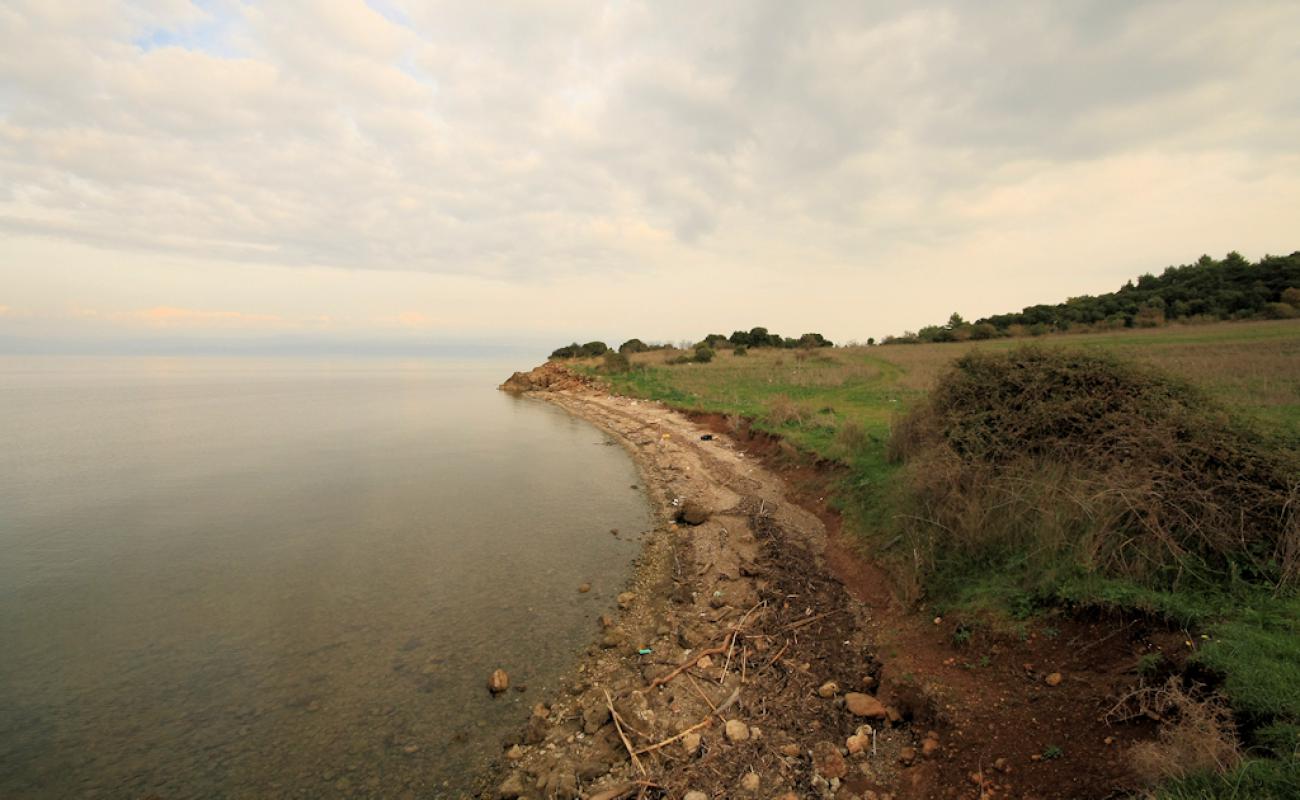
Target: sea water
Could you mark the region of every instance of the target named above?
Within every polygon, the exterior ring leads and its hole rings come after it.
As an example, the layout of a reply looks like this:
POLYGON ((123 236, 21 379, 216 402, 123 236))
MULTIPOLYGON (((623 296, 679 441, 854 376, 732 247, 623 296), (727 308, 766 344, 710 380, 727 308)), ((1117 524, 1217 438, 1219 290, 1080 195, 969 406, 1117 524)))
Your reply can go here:
POLYGON ((17 357, 0 360, 0 797, 455 797, 566 672, 628 575, 651 516, 628 455, 591 426, 543 403, 495 390, 514 364, 363 360, 95 359, 17 357), (484 681, 498 667, 527 690, 490 697, 484 681))

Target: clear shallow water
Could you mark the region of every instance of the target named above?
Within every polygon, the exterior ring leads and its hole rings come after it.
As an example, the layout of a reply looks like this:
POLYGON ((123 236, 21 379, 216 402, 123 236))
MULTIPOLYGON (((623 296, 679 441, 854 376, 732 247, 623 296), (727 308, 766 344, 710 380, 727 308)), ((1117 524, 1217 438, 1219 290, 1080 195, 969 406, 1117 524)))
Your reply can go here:
POLYGON ((597 430, 552 407, 495 391, 511 365, 483 363, 187 359, 96 360, 14 358, 0 362, 0 797, 208 797, 453 796, 571 663, 625 579, 651 517, 630 459, 597 430), (483 687, 487 674, 499 665, 530 690, 491 700, 483 687), (594 584, 590 595, 575 592, 583 580, 594 584))

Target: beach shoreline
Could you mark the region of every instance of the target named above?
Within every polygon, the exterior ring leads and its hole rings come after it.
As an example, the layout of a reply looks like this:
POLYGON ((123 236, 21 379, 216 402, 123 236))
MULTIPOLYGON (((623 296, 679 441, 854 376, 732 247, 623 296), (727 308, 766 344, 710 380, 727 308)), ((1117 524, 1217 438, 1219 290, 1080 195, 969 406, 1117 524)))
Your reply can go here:
POLYGON ((535 706, 533 715, 482 782, 479 796, 512 798, 581 797, 609 800, 653 791, 676 798, 698 790, 712 796, 893 796, 899 769, 922 744, 904 720, 915 713, 891 697, 878 700, 881 667, 867 634, 871 608, 853 599, 827 566, 829 534, 821 518, 795 503, 785 480, 745 453, 744 445, 714 427, 656 403, 615 396, 561 367, 549 365, 513 377, 503 387, 552 404, 594 425, 626 449, 636 464, 657 521, 614 615, 607 615, 560 693, 535 706))

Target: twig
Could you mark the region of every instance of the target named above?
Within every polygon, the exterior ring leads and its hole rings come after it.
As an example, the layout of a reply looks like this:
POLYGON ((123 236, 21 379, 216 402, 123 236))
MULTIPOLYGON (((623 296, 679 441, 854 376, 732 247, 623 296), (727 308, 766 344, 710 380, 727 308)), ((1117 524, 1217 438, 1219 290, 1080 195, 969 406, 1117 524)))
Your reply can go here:
POLYGON ((712 717, 705 717, 702 721, 684 730, 673 736, 636 751, 640 754, 645 754, 659 749, 678 740, 695 731, 708 727, 712 724, 712 717))
POLYGON ((699 686, 688 672, 686 675, 692 686, 700 695, 702 697, 713 713, 717 713, 717 707, 703 690, 699 686))
POLYGON ((687 669, 694 665, 703 657, 721 654, 726 650, 726 644, 713 648, 709 648, 693 654, 689 660, 681 664, 668 673, 651 681, 648 688, 652 689, 665 684, 687 669))
POLYGON ((742 658, 741 681, 742 685, 746 682, 747 662, 747 644, 742 649, 742 658))
POLYGON ((835 614, 840 613, 838 609, 833 611, 825 612, 785 626, 785 630, 794 630, 803 627, 819 620, 835 614))
POLYGON ((777 662, 790 646, 790 641, 787 640, 783 646, 769 662, 766 668, 770 668, 777 662))
POLYGON ((738 702, 740 695, 740 687, 737 687, 727 699, 717 707, 716 713, 720 715, 731 706, 738 702))
POLYGON ((628 753, 633 764, 643 776, 647 773, 638 756, 623 730, 620 721, 618 713, 615 711, 609 691, 606 689, 604 693, 607 699, 608 708, 620 739, 625 748, 628 753))
MULTIPOLYGON (((736 633, 732 633, 730 644, 728 648, 726 660, 724 664, 724 668, 718 681, 720 685, 724 683, 727 675, 734 650, 735 641, 737 637, 736 633)), ((741 623, 743 626, 743 618, 741 623)))

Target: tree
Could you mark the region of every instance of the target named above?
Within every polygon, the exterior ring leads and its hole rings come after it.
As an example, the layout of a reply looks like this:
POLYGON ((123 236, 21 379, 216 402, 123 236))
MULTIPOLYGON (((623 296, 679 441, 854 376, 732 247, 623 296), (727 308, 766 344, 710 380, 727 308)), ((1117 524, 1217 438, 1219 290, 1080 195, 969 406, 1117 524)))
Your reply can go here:
POLYGON ((955 312, 951 314, 946 326, 950 330, 954 330, 965 325, 965 321, 959 313, 955 312))
POLYGON ((618 347, 618 352, 626 354, 647 352, 650 348, 641 340, 637 338, 633 338, 626 341, 618 347))

